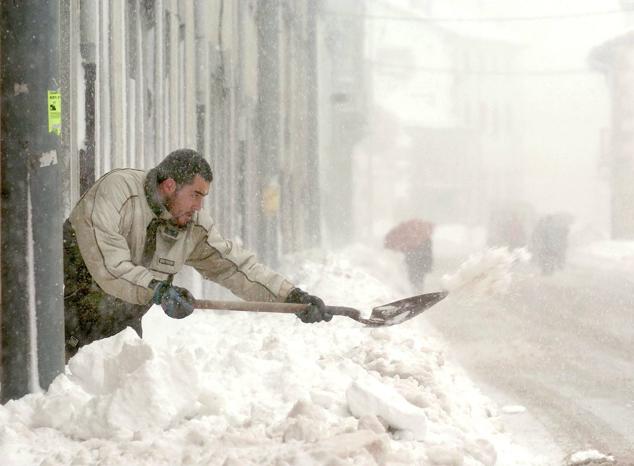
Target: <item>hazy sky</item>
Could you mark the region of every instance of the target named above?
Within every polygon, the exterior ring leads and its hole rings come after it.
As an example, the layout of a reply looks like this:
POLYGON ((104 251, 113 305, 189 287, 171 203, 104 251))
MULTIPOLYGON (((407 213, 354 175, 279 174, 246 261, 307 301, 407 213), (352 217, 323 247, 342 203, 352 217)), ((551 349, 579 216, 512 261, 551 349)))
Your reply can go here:
MULTIPOLYGON (((620 2, 612 0, 534 0, 529 2, 520 0, 447 0, 430 2, 411 0, 370 0, 369 6, 396 6, 395 12, 430 4, 429 16, 440 19, 438 25, 465 35, 502 38, 522 46, 522 54, 515 68, 528 72, 519 78, 517 93, 506 97, 519 105, 518 121, 521 129, 516 145, 510 144, 509 157, 521 158, 523 174, 522 191, 515 194, 519 199, 529 202, 539 214, 563 209, 573 214, 580 223, 594 224, 606 229, 609 216, 609 194, 606 168, 601 166, 601 135, 609 126, 610 106, 608 90, 603 74, 589 68, 587 58, 591 49, 608 39, 619 35, 629 27, 628 16, 620 12, 620 2), (449 21, 458 17, 461 21, 449 21)), ((419 103, 405 97, 408 92, 396 85, 386 85, 384 81, 381 88, 375 88, 377 101, 392 99, 402 120, 412 115, 422 115, 419 103)), ((417 42, 411 31, 421 27, 421 23, 401 22, 390 30, 389 21, 372 20, 367 22, 369 30, 383 35, 373 40, 381 46, 383 38, 397 30, 403 35, 403 42, 415 49, 417 42)), ((446 114, 439 110, 436 125, 451 124, 446 114)), ((441 97, 437 107, 442 107, 442 90, 448 87, 439 85, 441 97)))

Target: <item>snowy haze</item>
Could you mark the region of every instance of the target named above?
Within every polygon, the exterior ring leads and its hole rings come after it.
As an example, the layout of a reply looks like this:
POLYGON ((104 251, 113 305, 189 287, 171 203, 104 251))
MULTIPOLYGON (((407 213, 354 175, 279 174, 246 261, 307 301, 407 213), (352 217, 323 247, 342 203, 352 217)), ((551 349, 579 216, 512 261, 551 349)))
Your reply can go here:
MULTIPOLYGON (((0 465, 249 465, 544 466, 615 463, 630 464, 634 434, 631 342, 634 338, 632 283, 634 242, 608 241, 609 193, 602 136, 610 124, 610 101, 604 76, 588 67, 589 50, 625 30, 630 25, 617 0, 508 0, 366 0, 363 20, 368 96, 365 131, 352 147, 351 191, 353 195, 353 238, 337 250, 327 243, 282 259, 280 271, 299 287, 323 298, 327 304, 355 307, 363 311, 426 291, 449 290, 448 297, 416 318, 388 328, 371 329, 343 316, 308 326, 292 315, 197 310, 185 320, 170 320, 157 305, 145 315, 143 340, 130 329, 82 348, 45 392, 33 393, 0 406, 0 465), (574 220, 568 262, 554 274, 542 275, 526 249, 487 248, 488 222, 497 205, 518 205, 528 228, 538 214, 566 211, 574 220), (403 254, 383 248, 384 234, 397 223, 413 216, 433 221, 433 269, 422 284, 410 283, 403 254)), ((176 281, 202 296, 202 287, 181 274, 176 281)), ((328 1, 330 10, 347 2, 328 1)))
POLYGON ((502 202, 520 202, 530 207, 535 215, 560 211, 571 213, 579 224, 592 224, 608 231, 609 189, 605 155, 610 115, 608 87, 604 75, 587 64, 590 50, 625 30, 629 24, 618 1, 589 0, 579 1, 428 1, 386 0, 367 2, 367 55, 373 73, 371 87, 374 97, 367 137, 356 147, 356 167, 361 175, 356 180, 358 202, 357 233, 369 235, 365 219, 372 218, 372 235, 380 237, 393 222, 418 215, 440 223, 484 224, 493 207, 502 202), (422 128, 455 132, 454 136, 445 137, 436 151, 412 134, 422 128), (457 206, 447 197, 448 183, 465 190, 474 198, 469 206, 457 206), (456 167, 453 179, 443 179, 442 163, 467 163, 471 177, 456 167), (449 156, 463 153, 468 162, 442 161, 449 156), (432 151, 431 160, 417 161, 426 150, 432 151), (427 17, 440 18, 436 21, 416 20, 427 17), (454 75, 448 70, 461 70, 454 75))

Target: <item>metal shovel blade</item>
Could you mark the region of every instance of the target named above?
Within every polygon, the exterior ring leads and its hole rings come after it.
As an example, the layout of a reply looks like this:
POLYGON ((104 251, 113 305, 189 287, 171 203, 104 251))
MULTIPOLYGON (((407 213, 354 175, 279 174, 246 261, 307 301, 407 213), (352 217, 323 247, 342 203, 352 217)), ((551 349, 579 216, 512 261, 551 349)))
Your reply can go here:
POLYGON ((448 295, 448 291, 440 291, 420 295, 407 298, 373 308, 369 319, 363 319, 362 322, 366 325, 375 327, 396 325, 413 318, 440 301, 448 295))

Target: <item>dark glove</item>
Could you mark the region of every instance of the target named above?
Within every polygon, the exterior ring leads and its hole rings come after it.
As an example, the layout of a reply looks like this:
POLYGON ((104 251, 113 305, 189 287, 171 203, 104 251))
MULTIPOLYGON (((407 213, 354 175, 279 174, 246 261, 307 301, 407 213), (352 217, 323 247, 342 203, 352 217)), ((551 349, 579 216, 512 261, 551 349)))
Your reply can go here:
POLYGON ((160 304, 166 314, 171 318, 180 319, 189 316, 194 311, 194 297, 187 289, 172 285, 170 281, 166 281, 156 282, 149 285, 154 288, 154 292, 152 300, 153 304, 160 304))
POLYGON ((310 304, 309 308, 295 314, 303 323, 314 323, 322 321, 330 321, 332 318, 332 314, 327 311, 324 302, 319 297, 311 295, 304 291, 298 288, 293 288, 286 299, 286 303, 310 304))

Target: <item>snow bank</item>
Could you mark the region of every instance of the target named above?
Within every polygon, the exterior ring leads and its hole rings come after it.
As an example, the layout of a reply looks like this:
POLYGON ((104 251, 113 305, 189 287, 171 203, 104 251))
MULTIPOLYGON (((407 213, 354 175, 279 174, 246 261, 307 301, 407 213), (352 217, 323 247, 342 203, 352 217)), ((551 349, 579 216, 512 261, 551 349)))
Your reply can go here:
POLYGON ((99 438, 133 439, 135 432, 157 430, 163 430, 179 422, 187 415, 195 412, 195 403, 199 396, 198 373, 194 363, 194 355, 184 347, 170 351, 145 344, 130 327, 112 338, 100 341, 83 349, 70 361, 68 374, 57 377, 45 396, 36 401, 32 421, 34 426, 55 428, 66 435, 79 439, 99 438))
MULTIPOLYGON (((345 317, 335 317, 331 323, 305 325, 293 316, 231 312, 198 311, 180 322, 167 318, 157 306, 144 317, 144 340, 129 330, 81 349, 46 393, 29 395, 0 407, 0 456, 3 464, 19 465, 118 464, 153 465, 193 464, 210 465, 408 465, 415 464, 454 465, 529 465, 533 459, 497 428, 497 410, 460 372, 448 366, 432 340, 411 325, 370 330, 345 317)), ((359 253, 367 257, 378 253, 357 247, 348 254, 322 256, 322 262, 308 262, 297 272, 305 287, 332 302, 368 308, 398 298, 384 282, 352 264, 359 253)))
POLYGON ((634 271, 634 241, 604 240, 590 243, 572 250, 570 255, 569 262, 575 265, 585 267, 591 267, 596 269, 620 271, 630 273, 634 271))

